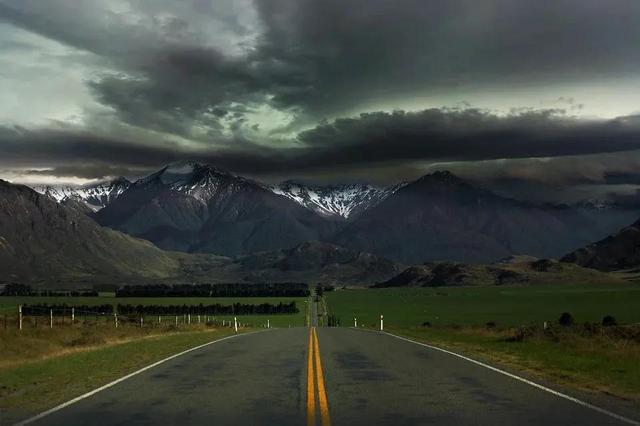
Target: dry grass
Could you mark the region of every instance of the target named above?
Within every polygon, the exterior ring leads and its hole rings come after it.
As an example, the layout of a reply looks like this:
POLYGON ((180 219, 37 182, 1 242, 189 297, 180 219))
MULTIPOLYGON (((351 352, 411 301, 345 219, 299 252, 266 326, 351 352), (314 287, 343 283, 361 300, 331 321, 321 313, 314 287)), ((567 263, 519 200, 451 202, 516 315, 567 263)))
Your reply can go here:
POLYGON ((85 351, 90 351, 103 347, 152 337, 175 334, 188 331, 201 331, 212 328, 203 324, 181 325, 177 327, 173 325, 140 327, 131 325, 121 324, 117 329, 113 325, 101 324, 97 325, 90 323, 78 323, 74 325, 58 325, 51 329, 47 326, 30 327, 20 331, 14 329, 0 330, 0 369, 43 360, 54 357, 85 351))

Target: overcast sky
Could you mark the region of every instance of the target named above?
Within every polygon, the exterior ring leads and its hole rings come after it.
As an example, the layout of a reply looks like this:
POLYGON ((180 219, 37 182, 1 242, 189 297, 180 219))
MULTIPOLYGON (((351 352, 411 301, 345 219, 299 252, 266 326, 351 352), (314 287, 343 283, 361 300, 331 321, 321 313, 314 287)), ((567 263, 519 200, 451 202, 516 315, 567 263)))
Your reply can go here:
POLYGON ((137 176, 171 161, 193 159, 269 181, 289 176, 321 181, 369 180, 382 184, 416 177, 430 170, 448 168, 465 177, 486 181, 515 179, 559 186, 608 184, 611 175, 620 176, 611 187, 637 185, 640 169, 640 3, 636 0, 559 0, 551 2, 516 0, 290 0, 284 1, 136 0, 0 0, 0 177, 22 182, 45 181, 87 182, 116 175, 137 176))

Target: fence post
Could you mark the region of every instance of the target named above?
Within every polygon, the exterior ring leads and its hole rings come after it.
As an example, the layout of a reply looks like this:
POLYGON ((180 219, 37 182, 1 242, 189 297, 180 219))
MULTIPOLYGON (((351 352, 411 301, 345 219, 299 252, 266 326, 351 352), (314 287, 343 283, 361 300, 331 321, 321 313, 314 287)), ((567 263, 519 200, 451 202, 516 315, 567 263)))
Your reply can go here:
POLYGON ((53 311, 54 310, 50 309, 50 327, 52 330, 53 326, 53 311))
POLYGON ((21 331, 23 327, 23 320, 22 305, 19 305, 18 309, 19 315, 19 330, 21 331))
POLYGON ((234 329, 236 333, 238 330, 238 328, 237 317, 234 317, 234 329))
POLYGON ((178 324, 178 317, 176 314, 175 319, 175 326, 179 325, 178 324))
POLYGON ((115 328, 118 328, 118 318, 117 313, 114 312, 114 314, 115 328))
POLYGON ((380 315, 380 330, 383 331, 384 331, 384 324, 383 315, 380 315))
POLYGON ((142 329, 143 325, 143 321, 144 323, 143 316, 141 316, 140 319, 140 326, 142 329))

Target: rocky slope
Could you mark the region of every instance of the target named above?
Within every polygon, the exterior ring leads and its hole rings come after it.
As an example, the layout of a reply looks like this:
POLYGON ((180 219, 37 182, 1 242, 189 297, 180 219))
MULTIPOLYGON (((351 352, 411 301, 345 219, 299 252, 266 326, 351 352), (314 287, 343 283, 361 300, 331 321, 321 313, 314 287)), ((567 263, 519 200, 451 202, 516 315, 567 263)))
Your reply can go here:
POLYGON ((160 278, 176 273, 180 264, 169 255, 150 243, 98 225, 91 219, 77 210, 63 205, 24 186, 10 184, 0 179, 0 280, 49 284, 88 280, 95 282, 108 282, 112 280, 131 280, 160 278))
POLYGON ((606 271, 622 270, 640 266, 640 220, 624 228, 615 234, 597 242, 588 245, 572 252, 562 257, 561 261, 573 263, 586 267, 606 271))
POLYGON ((565 284, 586 283, 618 283, 623 281, 618 277, 576 265, 563 263, 549 259, 540 259, 529 256, 513 256, 496 263, 483 265, 474 265, 451 262, 431 262, 407 268, 397 275, 386 281, 378 283, 374 287, 429 287, 452 286, 494 285, 508 285, 565 284))

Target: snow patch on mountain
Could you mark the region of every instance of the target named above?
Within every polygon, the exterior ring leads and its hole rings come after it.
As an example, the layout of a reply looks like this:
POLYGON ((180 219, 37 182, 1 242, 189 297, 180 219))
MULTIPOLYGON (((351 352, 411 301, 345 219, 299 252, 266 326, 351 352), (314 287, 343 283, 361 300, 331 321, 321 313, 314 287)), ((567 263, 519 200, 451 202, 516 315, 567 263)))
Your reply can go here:
POLYGON ((82 186, 60 186, 44 185, 34 186, 32 189, 55 200, 60 203, 72 200, 79 202, 84 205, 92 211, 95 212, 103 208, 123 193, 132 183, 125 178, 121 177, 116 179, 82 186))
POLYGON ((376 205, 400 188, 403 184, 385 188, 381 188, 366 184, 314 185, 291 181, 285 181, 270 188, 275 193, 287 197, 325 217, 338 217, 346 219, 353 217, 376 205))

